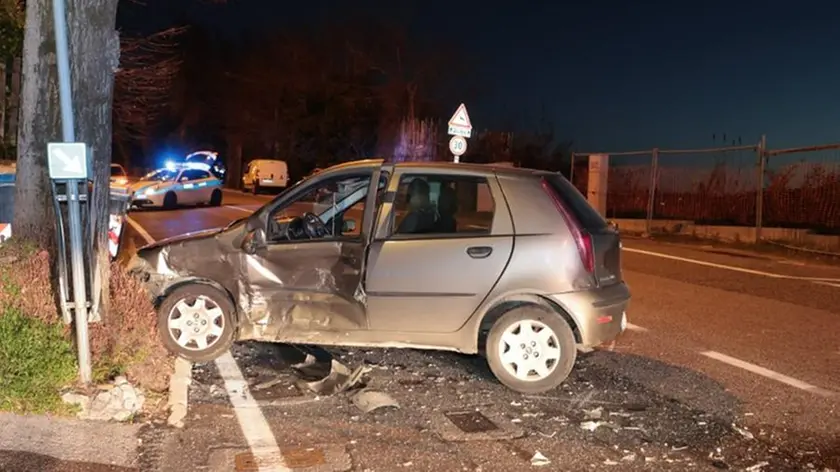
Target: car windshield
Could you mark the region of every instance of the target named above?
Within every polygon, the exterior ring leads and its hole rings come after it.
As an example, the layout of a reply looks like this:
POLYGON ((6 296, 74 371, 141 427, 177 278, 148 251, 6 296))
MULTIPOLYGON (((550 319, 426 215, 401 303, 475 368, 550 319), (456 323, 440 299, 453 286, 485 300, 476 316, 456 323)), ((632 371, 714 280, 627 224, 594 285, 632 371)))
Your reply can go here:
POLYGON ((176 171, 165 169, 158 169, 158 170, 151 172, 142 178, 141 180, 148 181, 161 181, 161 182, 173 180, 177 177, 178 172, 176 171))
POLYGON ((115 166, 111 166, 111 176, 114 177, 121 177, 125 176, 125 173, 121 167, 119 166, 113 165, 115 166))

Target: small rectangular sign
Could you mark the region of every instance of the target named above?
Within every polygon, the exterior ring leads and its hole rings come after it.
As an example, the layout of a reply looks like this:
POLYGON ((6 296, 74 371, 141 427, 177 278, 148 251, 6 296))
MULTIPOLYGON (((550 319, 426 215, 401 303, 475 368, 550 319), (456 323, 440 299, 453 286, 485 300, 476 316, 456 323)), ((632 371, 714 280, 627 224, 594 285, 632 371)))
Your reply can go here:
POLYGON ((470 138, 472 129, 471 128, 467 128, 449 125, 448 130, 448 134, 455 136, 461 136, 466 138, 470 138))
POLYGON ((48 165, 50 178, 56 180, 72 180, 70 179, 85 180, 88 178, 87 148, 85 143, 48 143, 47 154, 48 152, 48 165))

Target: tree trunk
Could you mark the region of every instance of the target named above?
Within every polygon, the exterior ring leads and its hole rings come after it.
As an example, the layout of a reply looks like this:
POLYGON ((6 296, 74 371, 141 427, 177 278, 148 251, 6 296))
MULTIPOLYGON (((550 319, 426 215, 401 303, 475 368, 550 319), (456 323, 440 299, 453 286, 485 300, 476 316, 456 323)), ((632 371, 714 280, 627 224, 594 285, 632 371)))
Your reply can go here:
POLYGON ((17 146, 17 140, 18 126, 20 114, 20 105, 21 101, 20 96, 21 90, 22 60, 19 56, 13 60, 11 83, 11 90, 10 99, 8 105, 8 142, 13 146, 17 146))
POLYGON ((7 69, 5 59, 0 59, 0 85, 0 145, 3 149, 1 156, 5 159, 5 146, 6 142, 5 133, 6 128, 5 124, 6 110, 7 112, 6 95, 7 69))
POLYGON ((227 140, 227 173, 225 185, 227 188, 238 189, 241 187, 242 170, 242 140, 238 135, 230 134, 227 140))
POLYGON ((18 129, 18 159, 16 177, 13 225, 15 236, 32 241, 47 249, 54 249, 55 237, 55 220, 48 174, 46 154, 47 143, 59 135, 60 123, 58 100, 54 35, 52 33, 52 8, 50 0, 28 0, 26 7, 26 24, 23 47, 22 78, 23 85, 19 103, 27 105, 20 107, 20 125, 18 129))
POLYGON ((90 254, 93 254, 91 268, 91 283, 92 317, 97 318, 108 312, 108 305, 110 266, 110 256, 108 250, 108 231, 110 199, 110 167, 112 155, 112 103, 114 83, 114 73, 119 64, 119 36, 115 29, 118 0, 67 0, 69 45, 76 134, 76 140, 87 144, 89 149, 90 173, 94 191, 89 206, 90 254))

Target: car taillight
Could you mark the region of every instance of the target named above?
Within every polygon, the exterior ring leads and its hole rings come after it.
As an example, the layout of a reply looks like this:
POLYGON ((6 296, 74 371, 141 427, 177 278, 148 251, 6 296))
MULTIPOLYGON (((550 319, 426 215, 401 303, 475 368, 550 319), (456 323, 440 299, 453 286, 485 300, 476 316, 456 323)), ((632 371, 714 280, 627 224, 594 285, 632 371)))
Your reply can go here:
POLYGON ((580 223, 574 215, 569 212, 565 205, 560 199, 550 184, 546 179, 542 179, 541 184, 543 189, 551 199, 556 208, 561 215, 570 231, 576 244, 581 261, 586 271, 591 274, 594 273, 594 253, 592 237, 582 227, 580 223))

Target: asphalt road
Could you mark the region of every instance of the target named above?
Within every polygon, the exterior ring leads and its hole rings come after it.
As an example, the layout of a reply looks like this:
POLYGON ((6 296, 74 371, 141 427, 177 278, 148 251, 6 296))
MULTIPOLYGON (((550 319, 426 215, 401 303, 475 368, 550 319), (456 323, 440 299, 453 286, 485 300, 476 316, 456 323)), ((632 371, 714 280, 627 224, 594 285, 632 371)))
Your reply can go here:
MULTIPOLYGON (((622 264, 634 296, 629 311, 630 329, 613 344, 580 356, 575 373, 563 387, 546 395, 529 397, 511 393, 494 381, 481 358, 405 350, 330 350, 332 356, 352 368, 368 365, 369 387, 390 394, 401 407, 364 414, 344 394, 320 396, 294 385, 300 376, 289 367, 300 359, 300 353, 280 346, 253 344, 235 346, 230 363, 219 362, 195 366, 189 413, 184 430, 160 432, 158 441, 149 441, 143 448, 158 470, 255 470, 249 453, 282 458, 286 467, 265 470, 453 470, 511 471, 528 469, 537 451, 552 461, 545 470, 840 470, 840 268, 746 252, 691 245, 669 244, 626 238, 622 264), (494 430, 466 432, 457 428, 445 415, 458 411, 484 414, 497 426, 494 430)), ((134 212, 126 237, 140 243, 223 225, 252 211, 271 199, 227 192, 222 207, 134 212)))

